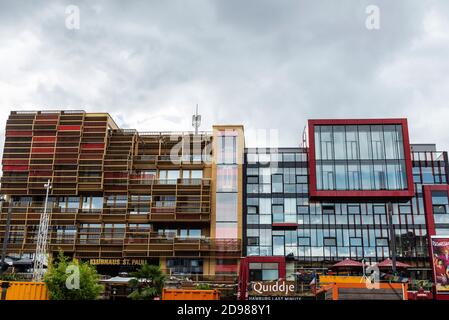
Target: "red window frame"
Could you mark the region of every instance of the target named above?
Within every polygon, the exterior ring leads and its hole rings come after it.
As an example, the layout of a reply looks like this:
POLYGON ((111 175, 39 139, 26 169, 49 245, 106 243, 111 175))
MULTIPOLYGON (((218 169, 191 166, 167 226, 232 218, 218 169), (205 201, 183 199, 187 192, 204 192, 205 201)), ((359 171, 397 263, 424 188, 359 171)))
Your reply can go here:
MULTIPOLYGON (((423 185, 423 197, 425 213, 426 225, 428 241, 428 250, 431 268, 432 268, 432 277, 435 282, 434 261, 431 255, 432 251, 432 246, 431 237, 436 235, 435 222, 433 212, 432 191, 444 191, 448 192, 449 197, 449 185, 423 185)), ((449 300, 449 294, 434 292, 437 300, 449 300)))
POLYGON ((407 119, 313 119, 308 121, 308 133, 309 147, 308 151, 309 161, 309 170, 310 178, 309 193, 311 198, 321 199, 332 198, 354 199, 391 198, 413 198, 415 191, 413 180, 411 153, 408 128, 407 119), (382 124, 401 125, 402 129, 404 149, 404 153, 406 165, 406 172, 408 189, 404 190, 317 190, 316 175, 315 141, 314 130, 315 125, 348 125, 384 125, 382 124))

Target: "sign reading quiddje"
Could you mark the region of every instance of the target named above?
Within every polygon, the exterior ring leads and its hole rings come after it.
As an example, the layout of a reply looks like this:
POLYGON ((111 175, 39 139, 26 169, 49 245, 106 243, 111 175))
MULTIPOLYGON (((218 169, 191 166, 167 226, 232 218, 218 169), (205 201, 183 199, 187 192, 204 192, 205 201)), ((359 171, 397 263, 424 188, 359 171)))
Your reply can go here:
POLYGON ((296 290, 296 286, 294 281, 287 281, 281 280, 283 281, 261 281, 251 282, 250 287, 249 295, 254 296, 291 296, 295 295, 296 290))
POLYGON ((146 260, 142 259, 90 259, 89 261, 91 265, 141 265, 145 264, 146 260))

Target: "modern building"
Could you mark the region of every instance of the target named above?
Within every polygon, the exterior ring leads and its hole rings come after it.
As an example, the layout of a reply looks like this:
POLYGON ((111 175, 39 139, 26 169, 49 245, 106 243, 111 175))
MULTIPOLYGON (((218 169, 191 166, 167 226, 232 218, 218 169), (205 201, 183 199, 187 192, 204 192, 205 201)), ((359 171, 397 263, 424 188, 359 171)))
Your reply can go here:
POLYGON ((242 126, 214 126, 210 132, 138 132, 134 130, 120 129, 108 113, 87 113, 83 111, 56 111, 16 112, 12 111, 6 125, 1 192, 6 198, 2 205, 0 220, 0 243, 7 242, 7 256, 33 258, 36 246, 39 221, 45 205, 45 184, 49 181, 51 185, 48 207, 51 216, 48 251, 53 254, 62 249, 66 255, 89 261, 97 266, 100 273, 112 275, 132 269, 145 262, 161 265, 166 273, 195 275, 199 279, 210 279, 214 281, 226 281, 235 277, 242 252, 243 164, 244 137, 242 126), (9 224, 9 237, 5 240, 5 232, 9 224))
POLYGON ((250 280, 274 280, 283 275, 288 277, 299 270, 324 271, 337 262, 346 258, 373 263, 392 257, 394 249, 397 259, 412 266, 408 270, 413 279, 432 279, 432 268, 429 247, 429 233, 449 235, 448 194, 448 153, 437 151, 435 145, 410 145, 406 119, 371 119, 367 120, 308 120, 308 144, 301 147, 273 149, 245 149, 245 200, 244 215, 245 219, 244 250, 246 256, 251 257, 246 273, 250 280), (426 189, 444 193, 433 206, 429 195, 426 203, 424 195, 426 189))
POLYGON ((34 258, 39 220, 45 206, 46 182, 51 184, 48 206, 51 215, 48 251, 54 254, 59 250, 97 265, 100 273, 114 275, 146 262, 160 265, 167 273, 189 275, 212 281, 233 281, 240 271, 240 283, 253 280, 272 280, 290 276, 300 270, 325 271, 333 264, 346 258, 374 263, 393 256, 410 265, 409 273, 413 279, 432 279, 432 261, 430 253, 430 236, 449 235, 449 163, 447 153, 438 151, 434 145, 410 145, 406 119, 332 120, 309 120, 307 136, 302 145, 276 149, 246 148, 242 125, 216 125, 208 132, 141 132, 120 128, 107 113, 87 113, 83 111, 52 111, 20 112, 12 111, 6 125, 1 193, 5 195, 0 217, 0 241, 6 245, 8 257, 34 258))

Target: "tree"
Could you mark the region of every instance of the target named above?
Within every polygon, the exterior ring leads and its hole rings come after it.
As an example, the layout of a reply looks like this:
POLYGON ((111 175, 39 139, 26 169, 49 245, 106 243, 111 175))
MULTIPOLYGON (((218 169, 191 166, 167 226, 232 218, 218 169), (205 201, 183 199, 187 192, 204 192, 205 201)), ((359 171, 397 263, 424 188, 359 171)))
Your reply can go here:
POLYGON ((136 300, 142 300, 151 299, 156 296, 161 295, 164 285, 165 281, 165 276, 158 265, 153 265, 143 264, 136 272, 130 273, 134 278, 129 281, 129 286, 135 290, 127 297, 136 300))
POLYGON ((60 251, 56 262, 51 259, 49 261, 48 270, 43 278, 50 293, 50 299, 55 300, 94 300, 99 298, 101 293, 104 289, 103 285, 98 283, 100 277, 96 271, 95 267, 86 262, 81 262, 76 259, 74 259, 70 262, 68 257, 64 256, 63 252, 60 251))

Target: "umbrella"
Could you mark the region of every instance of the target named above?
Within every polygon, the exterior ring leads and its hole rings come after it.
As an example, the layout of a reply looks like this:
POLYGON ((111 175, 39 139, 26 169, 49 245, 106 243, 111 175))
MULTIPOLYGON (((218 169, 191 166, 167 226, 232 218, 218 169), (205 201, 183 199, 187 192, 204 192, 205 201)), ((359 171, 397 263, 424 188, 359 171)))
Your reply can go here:
MULTIPOLYGON (((21 259, 13 261, 12 265, 15 266, 33 266, 34 262, 34 260, 27 258, 21 258, 21 259)), ((46 265, 46 263, 43 264, 46 265)))
POLYGON ((335 264, 330 268, 332 269, 346 269, 357 268, 361 268, 363 267, 363 263, 346 258, 346 259, 343 260, 335 264))
MULTIPOLYGON (((376 266, 379 268, 392 268, 393 264, 391 259, 388 258, 383 261, 377 264, 376 266)), ((396 262, 396 267, 399 268, 406 269, 410 267, 410 265, 397 261, 396 262)))

